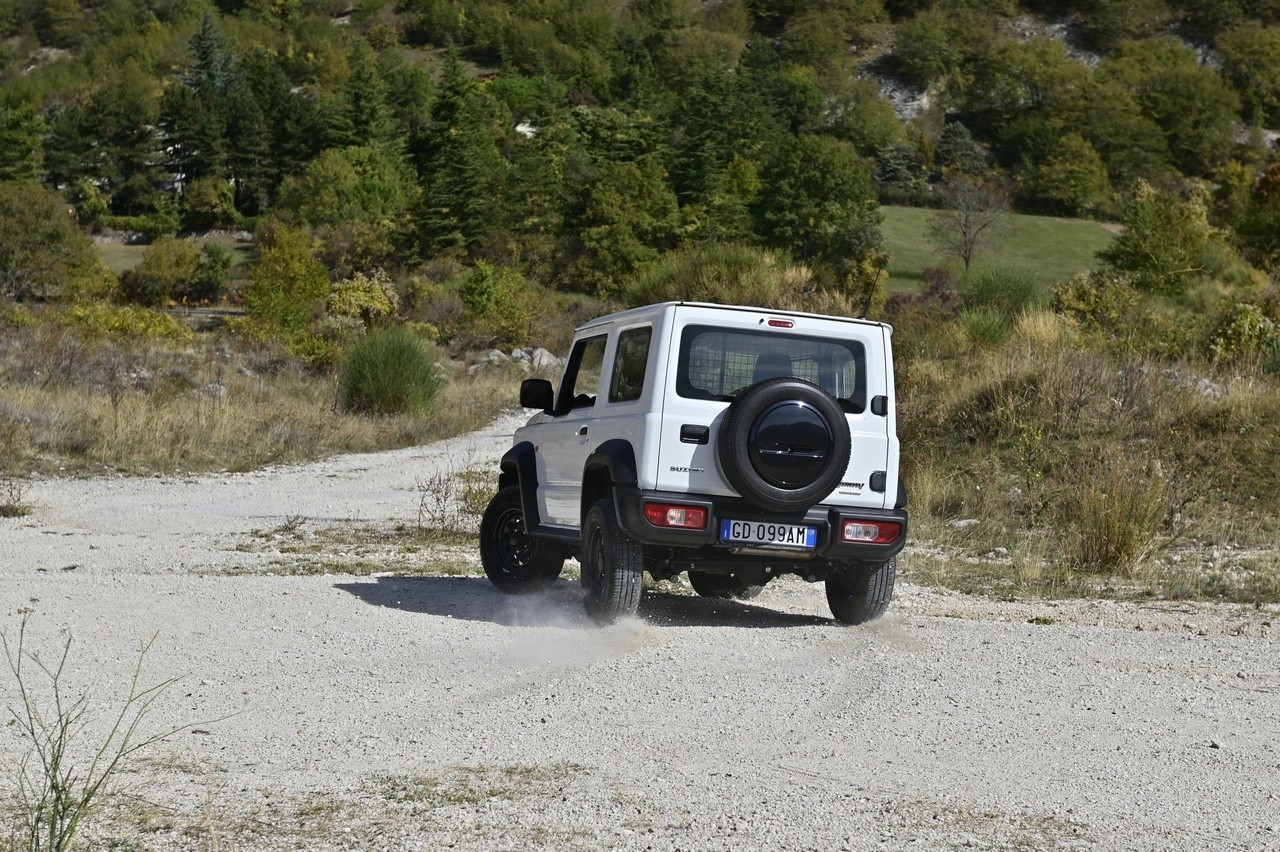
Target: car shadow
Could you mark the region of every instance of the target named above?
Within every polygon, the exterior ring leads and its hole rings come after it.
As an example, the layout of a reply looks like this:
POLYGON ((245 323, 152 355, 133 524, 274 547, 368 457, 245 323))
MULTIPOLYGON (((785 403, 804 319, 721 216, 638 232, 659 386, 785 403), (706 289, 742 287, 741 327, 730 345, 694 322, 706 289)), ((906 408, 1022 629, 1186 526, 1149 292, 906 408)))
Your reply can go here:
MULTIPOLYGON (((577 582, 560 580, 539 593, 524 595, 507 595, 498 591, 485 579, 472 577, 378 576, 369 581, 335 583, 335 587, 371 605, 439 617, 485 622, 517 627, 557 627, 569 629, 596 629, 598 625, 583 608, 583 593, 577 582)), ((811 615, 781 612, 764 607, 736 601, 677 595, 647 589, 636 614, 644 622, 663 627, 718 627, 781 628, 832 624, 831 620, 811 615)))

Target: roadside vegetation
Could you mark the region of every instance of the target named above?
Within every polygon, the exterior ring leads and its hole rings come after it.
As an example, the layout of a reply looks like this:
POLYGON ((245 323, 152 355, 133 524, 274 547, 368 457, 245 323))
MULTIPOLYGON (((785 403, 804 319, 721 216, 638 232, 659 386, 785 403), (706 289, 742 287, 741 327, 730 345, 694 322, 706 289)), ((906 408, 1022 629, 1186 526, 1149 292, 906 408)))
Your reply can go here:
MULTIPOLYGON (((1264 545, 1280 528, 1272 459, 1280 427, 1280 153, 1280 15, 1271 3, 1150 0, 1142 3, 927 0, 521 3, 504 0, 376 0, 353 9, 309 0, 291 5, 114 2, 108 10, 0 1, 0 483, 32 474, 242 469, 340 452, 405 446, 475 428, 514 403, 520 377, 558 372, 534 346, 560 353, 576 323, 616 307, 679 297, 885 318, 896 326, 903 445, 917 533, 902 570, 917 579, 995 594, 1111 594, 1277 599, 1277 564, 1264 545)), ((9 485, 7 515, 28 510, 19 485, 9 485)))

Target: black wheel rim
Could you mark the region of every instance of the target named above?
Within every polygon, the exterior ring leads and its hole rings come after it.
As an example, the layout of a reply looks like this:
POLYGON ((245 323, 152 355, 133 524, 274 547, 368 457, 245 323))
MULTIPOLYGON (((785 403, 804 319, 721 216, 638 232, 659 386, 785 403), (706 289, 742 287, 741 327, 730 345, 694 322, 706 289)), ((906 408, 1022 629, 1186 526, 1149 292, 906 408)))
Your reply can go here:
POLYGON ((504 573, 512 579, 523 579, 528 573, 533 557, 533 544, 526 532, 522 513, 518 510, 513 509, 503 513, 494 529, 493 539, 504 573))

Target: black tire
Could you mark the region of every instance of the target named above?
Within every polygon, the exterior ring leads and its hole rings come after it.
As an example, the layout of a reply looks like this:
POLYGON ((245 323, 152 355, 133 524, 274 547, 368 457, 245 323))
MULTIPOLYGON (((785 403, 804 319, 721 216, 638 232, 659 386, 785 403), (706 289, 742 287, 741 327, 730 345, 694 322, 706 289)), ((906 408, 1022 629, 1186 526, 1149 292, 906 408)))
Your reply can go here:
POLYGON ((558 577, 565 562, 563 552, 554 547, 529 536, 526 529, 519 486, 514 485, 501 489, 490 502, 482 518, 480 528, 480 552, 482 564, 487 577, 502 593, 513 594, 533 592, 546 587, 558 577))
POLYGON ((588 513, 583 532, 583 544, 580 560, 586 595, 586 608, 591 616, 602 623, 611 623, 621 616, 634 615, 637 611, 643 588, 643 558, 641 545, 628 537, 618 524, 613 501, 609 499, 601 499, 594 504, 588 513))
POLYGON ((852 563, 833 572, 826 581, 826 592, 829 605, 836 620, 845 624, 856 625, 865 623, 880 617, 887 609, 891 600, 896 573, 896 557, 884 562, 870 562, 852 563))
POLYGON ((767 512, 803 511, 826 497, 838 486, 847 470, 851 452, 851 437, 846 416, 837 401, 818 385, 798 378, 788 377, 762 380, 743 391, 727 409, 717 435, 717 456, 725 478, 744 499, 767 512))
POLYGON ((750 600, 758 596, 763 589, 761 585, 750 585, 735 576, 690 570, 688 576, 691 585, 698 596, 723 599, 750 600))

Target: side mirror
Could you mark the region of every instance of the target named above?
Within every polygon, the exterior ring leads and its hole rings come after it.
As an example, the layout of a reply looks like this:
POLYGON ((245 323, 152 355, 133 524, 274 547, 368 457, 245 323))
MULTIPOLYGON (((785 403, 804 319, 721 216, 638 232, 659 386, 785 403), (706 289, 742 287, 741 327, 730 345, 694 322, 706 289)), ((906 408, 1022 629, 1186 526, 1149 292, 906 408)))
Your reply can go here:
POLYGON ((550 411, 554 403, 553 389, 550 381, 543 379, 526 379, 521 382, 519 402, 522 407, 550 411))

